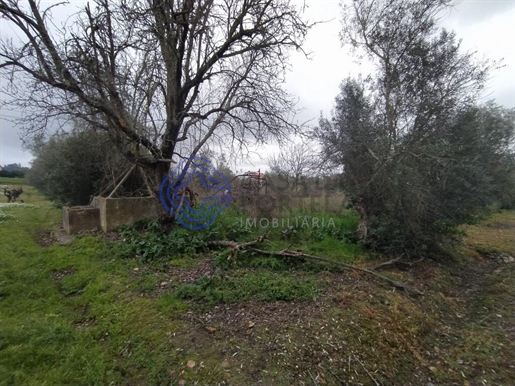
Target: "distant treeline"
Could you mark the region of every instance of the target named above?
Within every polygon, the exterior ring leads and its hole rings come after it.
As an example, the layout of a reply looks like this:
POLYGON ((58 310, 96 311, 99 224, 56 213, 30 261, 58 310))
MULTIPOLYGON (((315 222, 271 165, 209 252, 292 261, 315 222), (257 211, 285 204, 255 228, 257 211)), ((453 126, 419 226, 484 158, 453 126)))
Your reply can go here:
POLYGON ((12 163, 14 164, 9 164, 2 167, 1 168, 0 173, 0 177, 14 178, 17 177, 22 178, 26 176, 26 174, 30 169, 26 167, 22 167, 21 164, 17 163, 12 163))

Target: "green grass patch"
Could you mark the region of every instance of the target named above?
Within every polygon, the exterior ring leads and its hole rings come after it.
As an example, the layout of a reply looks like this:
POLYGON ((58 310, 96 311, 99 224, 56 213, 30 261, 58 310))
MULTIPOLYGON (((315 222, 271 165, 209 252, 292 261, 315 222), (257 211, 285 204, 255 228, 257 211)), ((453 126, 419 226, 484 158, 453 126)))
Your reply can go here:
POLYGON ((114 254, 105 254, 107 242, 100 238, 90 237, 77 238, 69 245, 40 246, 38 242, 43 237, 49 237, 52 229, 57 227, 60 221, 60 211, 54 208, 31 188, 25 189, 34 207, 12 206, 1 208, 13 216, 11 220, 0 224, 0 308, 0 385, 93 385, 122 384, 142 377, 146 384, 165 384, 169 379, 169 370, 173 361, 180 357, 162 336, 175 332, 181 326, 172 316, 169 308, 174 308, 174 315, 185 308, 180 306, 163 303, 140 297, 141 291, 133 276, 133 269, 137 264, 135 259, 116 259, 114 254))
POLYGON ((15 185, 26 185, 27 183, 26 179, 25 178, 15 177, 0 177, 0 185, 6 185, 10 187, 11 187, 15 185))
POLYGON ((177 288, 175 294, 178 298, 185 299, 191 299, 204 302, 208 304, 227 303, 233 303, 253 299, 268 302, 280 300, 288 301, 297 300, 315 300, 319 291, 319 285, 313 278, 285 277, 284 275, 263 271, 249 272, 242 270, 237 270, 230 276, 221 275, 209 278, 205 277, 198 280, 196 283, 183 285, 177 288))
POLYGON ((194 255, 206 246, 205 233, 190 230, 177 226, 170 233, 166 234, 159 231, 159 224, 154 220, 150 221, 143 221, 135 225, 124 226, 119 229, 120 240, 110 246, 110 252, 121 258, 136 258, 143 262, 148 262, 156 260, 174 260, 178 261, 187 257, 194 255))

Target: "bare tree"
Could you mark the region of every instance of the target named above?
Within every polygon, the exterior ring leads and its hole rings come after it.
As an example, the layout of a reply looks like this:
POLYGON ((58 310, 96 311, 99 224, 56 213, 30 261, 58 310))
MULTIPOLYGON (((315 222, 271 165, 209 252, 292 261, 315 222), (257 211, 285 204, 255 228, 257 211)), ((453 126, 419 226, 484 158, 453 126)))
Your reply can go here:
POLYGON ((0 43, 0 75, 9 81, 3 91, 9 96, 8 103, 24 110, 23 126, 29 135, 45 130, 54 119, 78 119, 106 132, 127 158, 146 169, 155 190, 170 168, 170 164, 179 158, 195 155, 206 142, 215 135, 230 141, 245 143, 250 140, 265 141, 269 136, 280 137, 297 128, 293 121, 294 101, 282 88, 290 48, 299 49, 310 26, 301 20, 298 10, 287 0, 274 1, 270 0, 146 0, 111 2, 107 0, 95 0, 81 9, 60 26, 53 16, 64 3, 42 7, 47 2, 8 0, 1 0, 0 13, 4 23, 12 28, 19 40, 9 39, 5 34, 0 43))
POLYGON ((307 143, 301 142, 303 143, 292 143, 288 146, 282 147, 279 153, 268 158, 268 164, 272 172, 276 174, 294 190, 294 191, 298 189, 302 177, 306 177, 313 172, 317 165, 316 157, 316 153, 307 143))

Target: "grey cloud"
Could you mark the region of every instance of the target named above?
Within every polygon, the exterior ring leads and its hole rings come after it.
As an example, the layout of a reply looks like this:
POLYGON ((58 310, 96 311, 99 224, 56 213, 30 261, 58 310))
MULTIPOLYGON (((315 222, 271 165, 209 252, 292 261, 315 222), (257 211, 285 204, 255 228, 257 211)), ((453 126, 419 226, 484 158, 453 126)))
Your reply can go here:
POLYGON ((450 16, 456 18, 458 23, 464 25, 472 24, 486 21, 491 18, 499 14, 515 9, 515 1, 511 0, 482 0, 478 1, 470 0, 461 0, 463 1, 458 1, 454 4, 454 8, 451 12, 450 16))
POLYGON ((2 165, 13 163, 19 163, 23 166, 29 167, 31 165, 29 164, 33 157, 28 151, 22 149, 22 142, 20 139, 19 133, 15 125, 5 118, 1 116, 0 112, 0 165, 2 165))

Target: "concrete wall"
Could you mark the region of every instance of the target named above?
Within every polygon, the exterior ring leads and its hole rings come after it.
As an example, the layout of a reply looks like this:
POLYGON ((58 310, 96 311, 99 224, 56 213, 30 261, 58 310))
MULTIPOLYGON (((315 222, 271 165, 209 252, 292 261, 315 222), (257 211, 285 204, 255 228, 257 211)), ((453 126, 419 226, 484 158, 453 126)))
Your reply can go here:
POLYGON ((100 227, 105 232, 111 231, 120 225, 131 224, 140 220, 156 218, 158 217, 161 206, 158 198, 154 197, 135 197, 113 198, 95 197, 91 205, 99 209, 100 215, 100 227))
POLYGON ((81 206, 69 207, 65 206, 63 209, 63 227, 67 234, 75 234, 81 231, 87 230, 100 229, 100 209, 89 206, 81 206))

